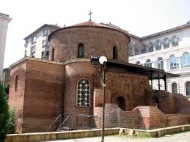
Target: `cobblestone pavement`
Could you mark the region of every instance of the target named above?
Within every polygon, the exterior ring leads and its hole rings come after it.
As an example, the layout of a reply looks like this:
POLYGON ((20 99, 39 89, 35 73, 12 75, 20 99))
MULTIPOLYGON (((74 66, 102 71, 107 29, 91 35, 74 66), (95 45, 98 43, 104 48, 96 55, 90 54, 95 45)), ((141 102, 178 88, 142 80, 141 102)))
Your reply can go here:
MULTIPOLYGON (((190 142, 190 132, 182 132, 184 133, 180 133, 172 135, 168 135, 163 137, 157 138, 136 138, 123 135, 124 136, 107 136, 104 138, 104 142, 190 142)), ((46 142, 101 142, 101 137, 92 137, 90 138, 73 139, 65 140, 48 141, 46 142)))

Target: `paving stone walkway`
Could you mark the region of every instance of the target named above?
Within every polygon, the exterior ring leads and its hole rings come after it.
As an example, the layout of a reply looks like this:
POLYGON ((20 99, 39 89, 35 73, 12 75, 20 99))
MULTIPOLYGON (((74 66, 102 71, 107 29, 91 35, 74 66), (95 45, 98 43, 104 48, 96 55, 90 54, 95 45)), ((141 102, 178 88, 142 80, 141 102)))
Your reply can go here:
MULTIPOLYGON (((104 142, 190 142, 190 132, 182 132, 184 133, 180 133, 172 135, 168 135, 163 137, 157 138, 136 138, 123 135, 124 136, 106 136, 104 140, 104 142)), ((101 142, 101 137, 92 137, 90 138, 73 139, 65 140, 48 141, 45 142, 101 142)))

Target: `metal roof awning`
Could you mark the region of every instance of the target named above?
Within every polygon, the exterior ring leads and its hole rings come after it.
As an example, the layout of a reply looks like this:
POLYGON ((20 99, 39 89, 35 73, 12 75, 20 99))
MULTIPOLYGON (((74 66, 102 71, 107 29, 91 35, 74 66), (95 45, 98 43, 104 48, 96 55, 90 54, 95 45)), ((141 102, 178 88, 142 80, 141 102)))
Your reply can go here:
POLYGON ((155 68, 149 67, 144 66, 130 63, 124 62, 113 60, 108 60, 106 65, 109 67, 121 68, 122 69, 126 70, 126 71, 135 73, 148 76, 149 79, 162 79, 169 78, 178 77, 181 75, 177 74, 174 74, 163 71, 165 70, 155 68))

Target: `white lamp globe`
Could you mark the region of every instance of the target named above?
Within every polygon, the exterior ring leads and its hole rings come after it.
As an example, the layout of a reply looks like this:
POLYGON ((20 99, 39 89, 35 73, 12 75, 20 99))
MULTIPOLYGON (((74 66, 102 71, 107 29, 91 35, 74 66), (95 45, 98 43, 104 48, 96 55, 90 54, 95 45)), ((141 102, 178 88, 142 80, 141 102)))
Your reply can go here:
POLYGON ((107 58, 105 56, 101 56, 99 59, 99 63, 101 64, 105 64, 103 63, 107 62, 107 58))

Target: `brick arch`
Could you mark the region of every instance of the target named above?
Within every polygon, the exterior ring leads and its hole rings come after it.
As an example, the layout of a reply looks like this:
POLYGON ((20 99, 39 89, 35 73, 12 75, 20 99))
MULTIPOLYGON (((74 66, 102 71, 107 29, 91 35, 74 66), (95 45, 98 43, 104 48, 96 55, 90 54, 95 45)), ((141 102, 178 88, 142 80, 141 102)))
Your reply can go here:
POLYGON ((129 102, 129 98, 126 96, 124 92, 116 92, 112 94, 111 97, 111 103, 119 104, 118 103, 119 99, 118 101, 119 98, 123 98, 124 100, 125 107, 123 108, 120 107, 122 106, 117 106, 124 110, 129 110, 129 106, 130 106, 129 102))

